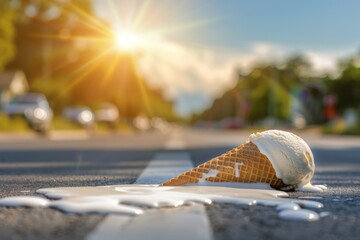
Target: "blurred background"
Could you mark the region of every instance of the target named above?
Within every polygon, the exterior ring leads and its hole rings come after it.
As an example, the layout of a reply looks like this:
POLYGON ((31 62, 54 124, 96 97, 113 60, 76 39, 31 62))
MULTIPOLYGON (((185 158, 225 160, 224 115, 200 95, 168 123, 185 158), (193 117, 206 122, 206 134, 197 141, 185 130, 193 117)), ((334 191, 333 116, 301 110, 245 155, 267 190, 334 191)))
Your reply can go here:
POLYGON ((360 134, 360 32, 357 27, 360 17, 357 11, 360 6, 358 1, 303 1, 299 2, 279 1, 232 1, 200 0, 196 1, 146 0, 3 0, 0 5, 0 132, 17 132, 34 131, 43 134, 53 131, 84 129, 91 131, 165 130, 173 124, 188 125, 199 128, 233 129, 254 128, 317 128, 321 133, 344 134, 360 134))

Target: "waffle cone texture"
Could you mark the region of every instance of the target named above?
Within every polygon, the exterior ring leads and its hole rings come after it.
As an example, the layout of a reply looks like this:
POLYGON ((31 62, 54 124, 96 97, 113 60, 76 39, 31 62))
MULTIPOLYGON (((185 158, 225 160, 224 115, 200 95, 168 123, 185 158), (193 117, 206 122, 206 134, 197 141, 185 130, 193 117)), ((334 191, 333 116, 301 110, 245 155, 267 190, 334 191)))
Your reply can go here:
POLYGON ((257 146, 251 142, 247 142, 227 152, 204 163, 167 181, 161 184, 160 186, 175 186, 180 185, 193 184, 204 181, 209 182, 227 182, 250 183, 265 183, 276 189, 280 189, 288 187, 282 180, 276 177, 276 173, 269 159, 265 155, 261 153, 257 146))

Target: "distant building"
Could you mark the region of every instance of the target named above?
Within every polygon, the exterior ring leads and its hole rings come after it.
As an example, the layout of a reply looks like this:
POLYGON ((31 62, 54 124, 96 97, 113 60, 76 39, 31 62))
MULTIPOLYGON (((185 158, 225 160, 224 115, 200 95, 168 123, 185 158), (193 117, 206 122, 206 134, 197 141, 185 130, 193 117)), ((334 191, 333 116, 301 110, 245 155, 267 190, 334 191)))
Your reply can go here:
POLYGON ((10 100, 13 96, 17 95, 22 94, 28 91, 29 87, 26 77, 23 71, 19 70, 15 71, 8 71, 0 73, 0 109, 3 109, 4 105, 6 105, 10 100))

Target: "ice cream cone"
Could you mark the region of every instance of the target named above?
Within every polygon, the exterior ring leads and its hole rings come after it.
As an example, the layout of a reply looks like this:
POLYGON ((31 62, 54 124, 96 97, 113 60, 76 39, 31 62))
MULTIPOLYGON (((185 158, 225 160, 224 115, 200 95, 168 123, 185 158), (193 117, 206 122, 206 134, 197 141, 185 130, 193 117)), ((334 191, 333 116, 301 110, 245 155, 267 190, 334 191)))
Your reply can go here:
POLYGON ((281 189, 289 186, 284 184, 282 180, 276 177, 276 173, 269 159, 259 151, 258 147, 253 142, 247 142, 227 152, 204 163, 167 181, 161 184, 161 186, 170 186, 200 183, 205 181, 208 182, 227 182, 250 183, 265 183, 276 189, 281 189))

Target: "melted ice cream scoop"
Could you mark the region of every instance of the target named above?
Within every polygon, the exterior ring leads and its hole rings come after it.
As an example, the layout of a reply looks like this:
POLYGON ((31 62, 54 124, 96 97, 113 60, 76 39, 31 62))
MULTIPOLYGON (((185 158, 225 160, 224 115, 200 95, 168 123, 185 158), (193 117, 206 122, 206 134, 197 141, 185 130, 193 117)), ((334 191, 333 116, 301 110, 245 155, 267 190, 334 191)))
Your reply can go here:
POLYGON ((315 166, 312 151, 305 141, 296 135, 289 132, 277 130, 270 130, 262 132, 254 133, 249 136, 249 141, 257 145, 262 154, 266 155, 269 160, 271 161, 272 165, 276 172, 276 176, 286 184, 294 186, 301 190, 310 191, 320 191, 327 187, 323 186, 313 186, 310 182, 314 174, 315 166))

